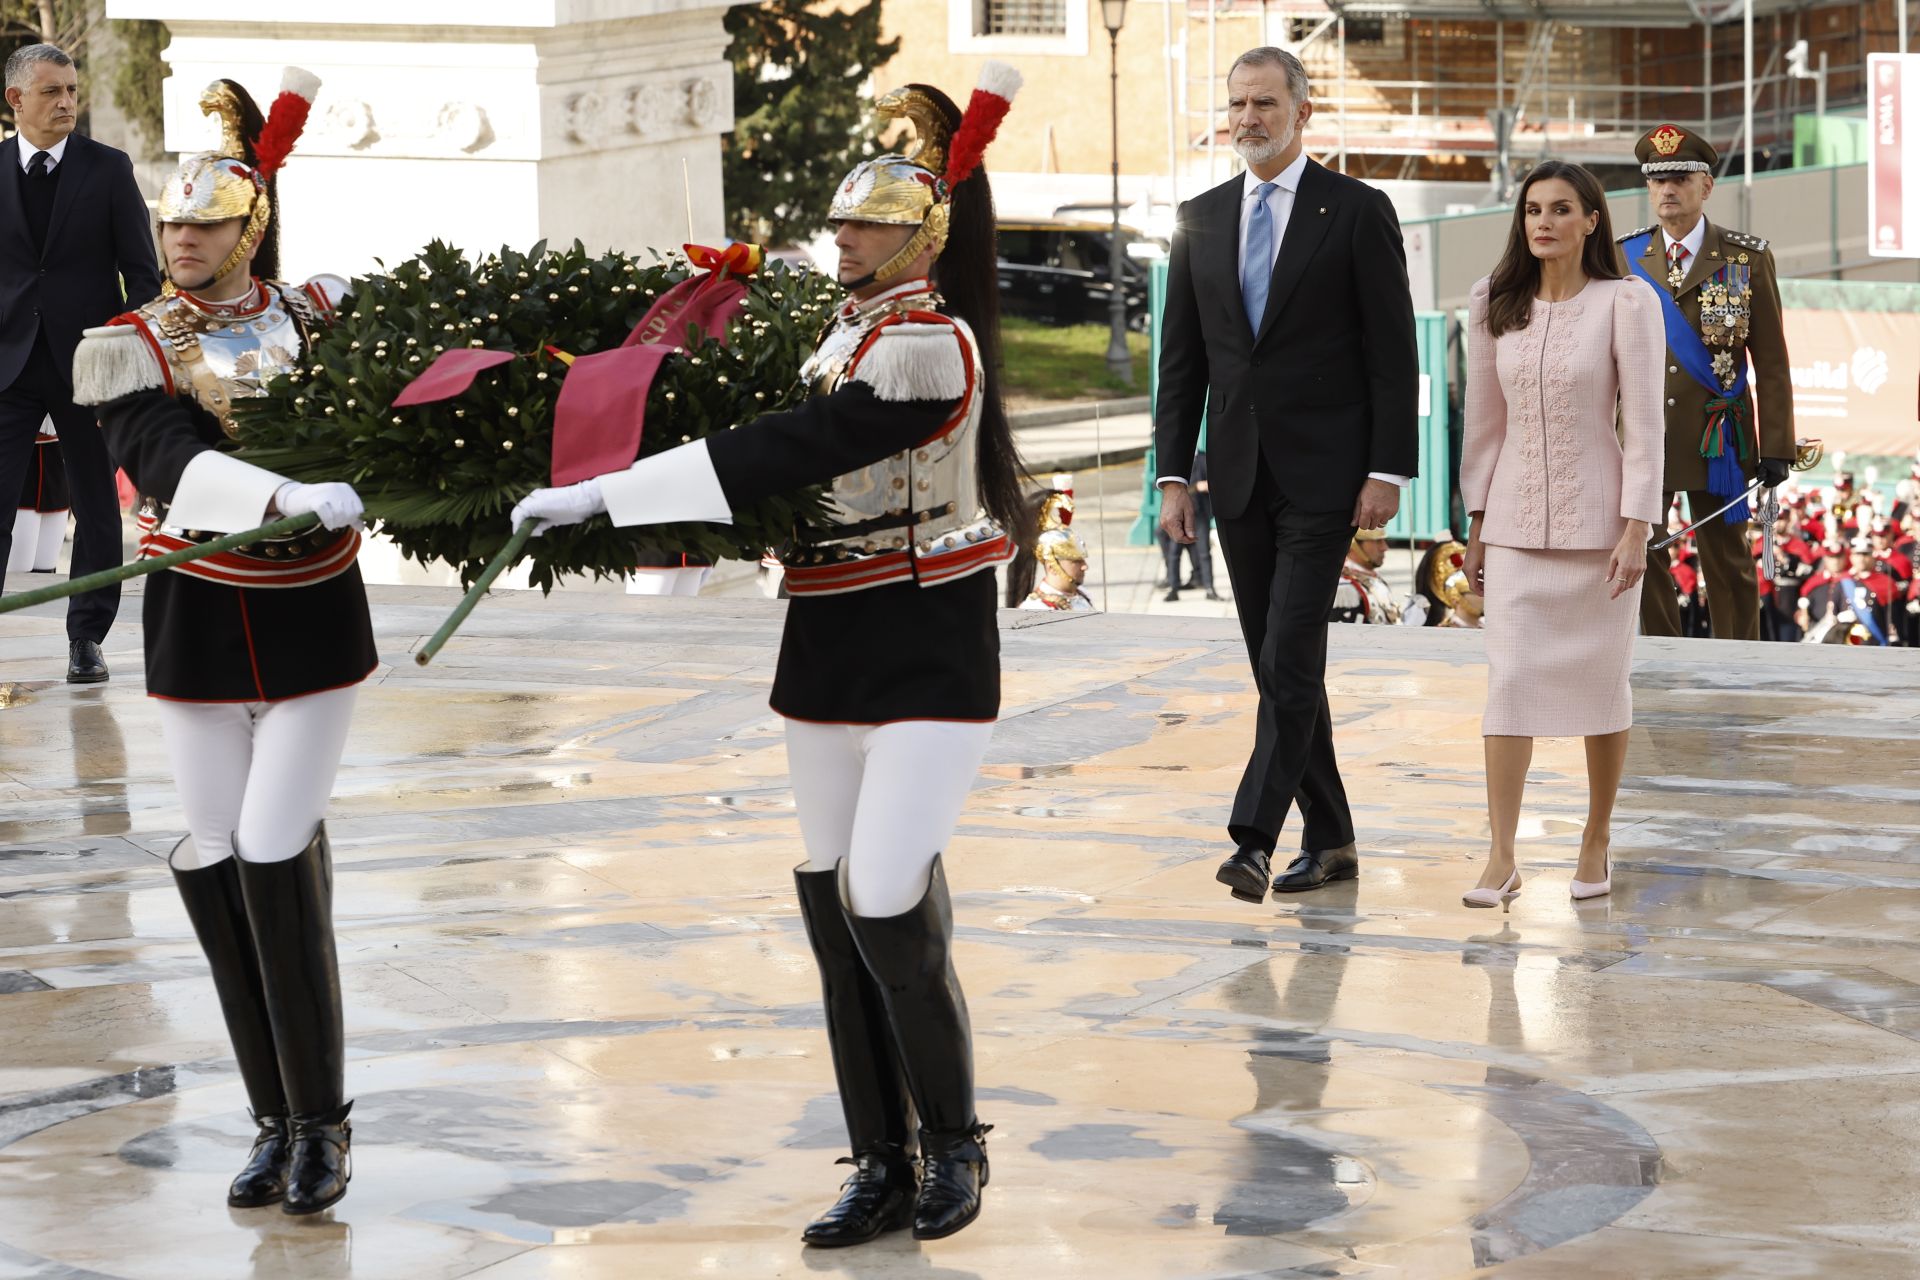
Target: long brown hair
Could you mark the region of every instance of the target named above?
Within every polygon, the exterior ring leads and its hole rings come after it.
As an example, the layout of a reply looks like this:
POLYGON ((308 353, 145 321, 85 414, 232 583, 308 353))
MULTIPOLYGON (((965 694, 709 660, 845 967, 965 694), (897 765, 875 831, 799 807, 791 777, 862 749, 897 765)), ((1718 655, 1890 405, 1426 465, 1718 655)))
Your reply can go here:
MULTIPOLYGON (((965 322, 973 334, 985 373, 977 445, 977 477, 982 507, 1009 531, 1024 517, 1023 483, 1027 473, 1018 453, 1004 407, 999 288, 997 265, 997 219, 986 169, 983 164, 952 190, 950 229, 944 249, 932 265, 933 280, 952 312, 965 322)), ((963 111, 946 94, 929 84, 912 84, 907 87, 921 90, 940 107, 953 131, 959 128, 963 111)))
POLYGON ((1488 325, 1492 337, 1525 328, 1530 320, 1532 304, 1539 290, 1541 268, 1528 243, 1525 211, 1531 186, 1545 180, 1560 179, 1572 186, 1586 214, 1599 214, 1594 230, 1586 238, 1581 254, 1581 268, 1590 279, 1616 280, 1623 277, 1614 240, 1608 207, 1602 186, 1591 172, 1579 164, 1549 159, 1536 166, 1521 183, 1516 201, 1507 248, 1490 278, 1488 325))

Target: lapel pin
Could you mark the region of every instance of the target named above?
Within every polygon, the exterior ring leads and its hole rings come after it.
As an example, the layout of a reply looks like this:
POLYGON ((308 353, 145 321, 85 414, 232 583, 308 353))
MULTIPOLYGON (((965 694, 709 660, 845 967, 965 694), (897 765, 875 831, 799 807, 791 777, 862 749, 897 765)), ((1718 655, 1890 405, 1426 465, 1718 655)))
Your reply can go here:
POLYGON ((1320 207, 1318 212, 1322 215, 1326 214, 1327 210, 1326 207, 1320 207))

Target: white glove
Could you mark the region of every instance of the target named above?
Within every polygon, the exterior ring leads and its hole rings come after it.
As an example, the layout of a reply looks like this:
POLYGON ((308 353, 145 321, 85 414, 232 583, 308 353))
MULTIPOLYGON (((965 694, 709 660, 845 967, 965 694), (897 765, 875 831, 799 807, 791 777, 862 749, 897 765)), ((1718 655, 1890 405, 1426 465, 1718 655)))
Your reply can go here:
POLYGON ((342 482, 307 484, 289 481, 275 492, 274 504, 284 517, 311 514, 319 515, 323 527, 333 530, 349 527, 362 528, 364 508, 361 499, 350 485, 342 482))
POLYGON ((569 486, 538 489, 526 496, 513 508, 509 518, 511 527, 516 530, 527 518, 541 521, 533 535, 538 537, 550 528, 577 524, 607 511, 598 476, 569 486))

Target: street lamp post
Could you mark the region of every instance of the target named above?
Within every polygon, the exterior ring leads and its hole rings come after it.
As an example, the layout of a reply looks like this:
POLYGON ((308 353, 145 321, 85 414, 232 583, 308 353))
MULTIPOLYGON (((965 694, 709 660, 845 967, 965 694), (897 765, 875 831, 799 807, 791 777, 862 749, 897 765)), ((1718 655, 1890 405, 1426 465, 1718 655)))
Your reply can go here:
POLYGON ((1112 135, 1112 219, 1110 249, 1110 293, 1109 309, 1110 339, 1106 358, 1109 374, 1128 386, 1132 385, 1131 359, 1127 343, 1126 293, 1124 276, 1125 248, 1121 214, 1118 114, 1118 80, 1117 39, 1124 22, 1127 0, 1100 0, 1103 20, 1110 37, 1110 108, 1112 135))

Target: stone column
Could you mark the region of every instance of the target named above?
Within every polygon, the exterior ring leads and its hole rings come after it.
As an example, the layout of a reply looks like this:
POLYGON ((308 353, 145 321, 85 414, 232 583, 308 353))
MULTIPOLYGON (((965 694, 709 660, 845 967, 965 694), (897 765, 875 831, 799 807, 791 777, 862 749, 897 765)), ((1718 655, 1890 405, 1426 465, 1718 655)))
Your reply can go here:
POLYGON ((218 134, 196 105, 205 84, 224 76, 244 83, 266 109, 285 65, 305 66, 324 81, 306 135, 281 177, 283 274, 297 279, 326 270, 351 275, 409 258, 433 238, 473 251, 581 239, 592 250, 674 248, 691 238, 709 244, 723 235, 719 135, 733 127, 731 75, 722 20, 728 0, 341 0, 319 7, 306 0, 107 0, 109 17, 162 19, 169 27, 165 146, 176 153, 205 149, 218 134))

